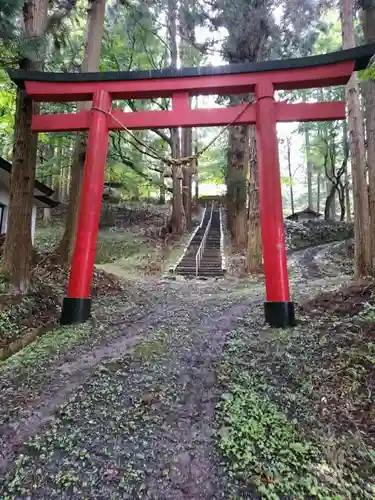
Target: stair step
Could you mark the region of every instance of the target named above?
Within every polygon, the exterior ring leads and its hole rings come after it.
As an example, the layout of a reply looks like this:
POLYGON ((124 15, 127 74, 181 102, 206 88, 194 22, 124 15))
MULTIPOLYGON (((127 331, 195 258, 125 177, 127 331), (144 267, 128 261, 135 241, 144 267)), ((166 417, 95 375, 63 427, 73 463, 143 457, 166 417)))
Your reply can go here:
POLYGON ((201 227, 197 231, 192 240, 183 258, 176 269, 176 273, 189 278, 201 277, 205 279, 219 277, 223 275, 222 263, 220 249, 221 236, 220 217, 218 209, 212 212, 212 216, 210 229, 206 237, 204 250, 201 258, 197 277, 196 275, 196 254, 202 242, 211 214, 210 210, 207 210, 201 227))

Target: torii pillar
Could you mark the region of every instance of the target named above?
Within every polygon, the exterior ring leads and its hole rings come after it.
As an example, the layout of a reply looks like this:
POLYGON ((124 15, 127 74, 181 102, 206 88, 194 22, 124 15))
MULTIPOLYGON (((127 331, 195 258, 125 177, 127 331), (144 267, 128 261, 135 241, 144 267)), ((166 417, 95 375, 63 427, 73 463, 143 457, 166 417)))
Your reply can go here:
POLYGON ((93 275, 97 240, 103 193, 108 146, 109 118, 105 111, 109 112, 111 108, 111 98, 108 92, 101 90, 94 93, 90 115, 90 122, 84 171, 82 183, 82 190, 80 202, 77 235, 72 261, 67 295, 64 299, 62 309, 61 324, 65 325, 84 322, 90 318, 91 310, 91 300, 90 296, 92 279, 93 275))
POLYGON ((262 233, 263 255, 266 294, 265 311, 265 318, 267 323, 274 327, 286 327, 295 325, 294 305, 290 298, 284 228, 280 175, 276 126, 276 109, 274 97, 274 88, 271 82, 258 83, 255 88, 256 104, 256 137, 258 166, 261 228, 262 233))

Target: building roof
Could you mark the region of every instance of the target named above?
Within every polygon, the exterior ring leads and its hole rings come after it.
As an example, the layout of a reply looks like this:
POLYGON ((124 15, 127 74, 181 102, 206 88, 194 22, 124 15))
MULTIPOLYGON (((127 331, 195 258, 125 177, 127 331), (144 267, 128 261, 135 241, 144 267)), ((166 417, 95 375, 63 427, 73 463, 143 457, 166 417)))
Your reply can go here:
POLYGON ((321 217, 322 214, 319 213, 308 207, 298 212, 295 212, 288 216, 287 219, 293 219, 299 216, 300 215, 308 214, 312 215, 316 217, 321 217))
MULTIPOLYGON (((54 207, 60 203, 52 199, 52 196, 55 192, 49 187, 37 180, 35 180, 34 187, 34 195, 35 205, 41 207, 54 207)), ((12 167, 11 163, 4 159, 5 158, 0 157, 0 184, 4 185, 6 188, 10 189, 10 182, 12 167)))

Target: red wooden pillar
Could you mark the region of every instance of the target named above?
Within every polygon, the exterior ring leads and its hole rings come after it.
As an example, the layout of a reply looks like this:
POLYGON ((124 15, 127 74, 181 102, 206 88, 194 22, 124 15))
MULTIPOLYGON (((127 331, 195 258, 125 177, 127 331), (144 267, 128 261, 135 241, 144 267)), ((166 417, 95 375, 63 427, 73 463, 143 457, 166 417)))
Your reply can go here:
POLYGON ((95 93, 93 98, 89 131, 80 203, 77 236, 71 266, 67 297, 64 298, 61 320, 61 324, 81 323, 90 318, 91 300, 90 296, 96 249, 96 245, 101 209, 105 170, 108 146, 108 130, 109 116, 101 110, 110 111, 111 107, 111 97, 107 92, 100 90, 95 93))
POLYGON ((281 190, 276 127, 276 110, 274 98, 274 89, 272 83, 266 82, 257 85, 255 91, 257 112, 256 119, 257 141, 257 151, 259 179, 260 212, 262 233, 263 253, 266 293, 265 312, 265 318, 267 323, 274 327, 287 327, 295 324, 294 307, 290 297, 285 240, 281 190))

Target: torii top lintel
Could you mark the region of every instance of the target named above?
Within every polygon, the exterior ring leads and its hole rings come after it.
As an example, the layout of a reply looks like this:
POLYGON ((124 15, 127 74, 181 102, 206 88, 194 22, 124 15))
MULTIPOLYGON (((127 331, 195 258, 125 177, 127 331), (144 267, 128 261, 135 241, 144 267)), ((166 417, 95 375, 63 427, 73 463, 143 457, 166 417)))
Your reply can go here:
POLYGON ((19 87, 26 88, 27 93, 36 101, 45 102, 90 101, 97 90, 107 91, 113 99, 117 99, 169 97, 177 92, 186 92, 192 95, 227 94, 239 94, 251 92, 257 84, 272 83, 275 90, 287 90, 320 87, 346 84, 352 72, 365 69, 375 52, 375 44, 371 44, 327 54, 294 59, 286 59, 246 64, 239 64, 216 67, 205 67, 122 72, 74 73, 62 73, 28 72, 16 70, 7 70, 11 78, 19 87))

